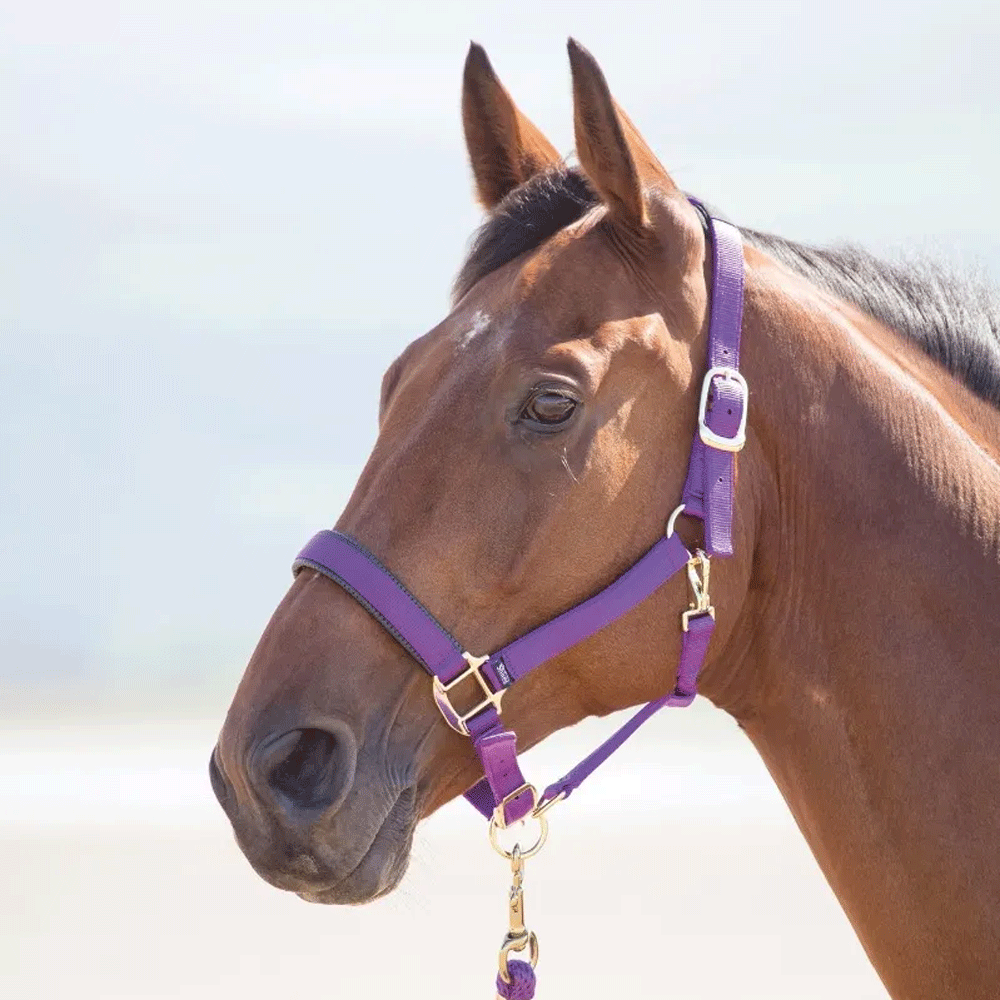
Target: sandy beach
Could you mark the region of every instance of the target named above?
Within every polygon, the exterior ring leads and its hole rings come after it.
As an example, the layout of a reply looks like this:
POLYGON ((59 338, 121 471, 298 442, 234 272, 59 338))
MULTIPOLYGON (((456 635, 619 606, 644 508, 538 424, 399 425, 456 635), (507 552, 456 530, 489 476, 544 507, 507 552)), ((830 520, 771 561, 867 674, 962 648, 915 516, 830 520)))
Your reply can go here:
MULTIPOLYGON (((409 874, 396 894, 371 906, 345 909, 310 906, 259 881, 241 856, 209 789, 204 764, 220 720, 162 717, 153 723, 110 717, 44 723, 23 719, 0 735, 0 800, 4 805, 0 907, 0 996, 22 1000, 141 998, 255 998, 361 995, 380 997, 491 996, 497 947, 505 929, 507 870, 486 843, 485 829, 462 803, 452 803, 420 828, 409 874)), ((666 713, 570 802, 553 812, 550 842, 527 869, 527 918, 540 937, 539 998, 599 997, 624 988, 632 995, 704 999, 878 1000, 886 995, 764 769, 734 723, 705 703, 688 712, 666 713)), ((555 738, 526 757, 531 772, 546 780, 583 754, 615 721, 599 719, 555 738)))

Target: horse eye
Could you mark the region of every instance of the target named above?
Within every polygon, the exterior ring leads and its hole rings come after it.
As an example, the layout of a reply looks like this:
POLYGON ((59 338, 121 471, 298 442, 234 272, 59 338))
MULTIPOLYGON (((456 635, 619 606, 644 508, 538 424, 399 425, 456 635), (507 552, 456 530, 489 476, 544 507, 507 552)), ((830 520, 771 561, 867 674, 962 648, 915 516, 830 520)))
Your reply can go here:
POLYGON ((528 400, 521 412, 520 419, 529 425, 542 430, 556 429, 570 419, 579 402, 574 398, 559 392, 549 390, 537 393, 528 400))

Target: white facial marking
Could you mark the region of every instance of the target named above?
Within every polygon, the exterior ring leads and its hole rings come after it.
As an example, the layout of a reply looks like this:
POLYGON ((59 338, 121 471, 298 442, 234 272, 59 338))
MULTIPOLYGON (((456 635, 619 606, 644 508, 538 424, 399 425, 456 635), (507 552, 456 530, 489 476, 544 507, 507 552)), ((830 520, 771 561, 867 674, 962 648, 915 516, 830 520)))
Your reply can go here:
POLYGON ((478 336, 484 332, 488 327, 490 323, 490 316, 478 310, 472 318, 472 326, 460 336, 458 345, 459 349, 464 349, 478 336))

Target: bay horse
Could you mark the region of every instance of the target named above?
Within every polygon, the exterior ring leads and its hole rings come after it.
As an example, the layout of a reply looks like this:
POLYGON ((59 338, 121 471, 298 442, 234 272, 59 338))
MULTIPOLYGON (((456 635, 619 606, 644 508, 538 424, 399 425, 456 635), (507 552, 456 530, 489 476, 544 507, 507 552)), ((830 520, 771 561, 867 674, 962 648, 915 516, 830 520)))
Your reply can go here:
MULTIPOLYGON (((700 692, 736 719, 762 757, 888 991, 895 1000, 995 998, 1000 988, 1000 309, 992 295, 930 270, 883 263, 858 250, 819 250, 743 229, 742 371, 753 394, 735 488, 733 556, 712 575, 716 627, 700 676, 700 692)), ((613 582, 659 538, 680 494, 705 368, 713 268, 703 221, 616 102, 594 57, 570 41, 577 167, 568 166, 502 87, 481 47, 471 46, 465 65, 461 111, 476 192, 488 215, 457 278, 451 312, 392 363, 382 382, 378 438, 336 528, 375 555, 467 649, 496 649, 613 582)), ((264 632, 234 698, 209 765, 213 786, 249 862, 265 880, 313 902, 362 904, 394 889, 405 871, 415 824, 481 778, 471 744, 446 725, 414 657, 344 588, 307 566, 296 577, 264 632)), ((603 630, 550 660, 504 696, 503 715, 525 748, 587 716, 611 713, 672 690, 682 641, 676 614, 688 604, 683 579, 677 576, 603 630)), ((675 529, 689 548, 700 543, 701 525, 682 514, 675 529)))

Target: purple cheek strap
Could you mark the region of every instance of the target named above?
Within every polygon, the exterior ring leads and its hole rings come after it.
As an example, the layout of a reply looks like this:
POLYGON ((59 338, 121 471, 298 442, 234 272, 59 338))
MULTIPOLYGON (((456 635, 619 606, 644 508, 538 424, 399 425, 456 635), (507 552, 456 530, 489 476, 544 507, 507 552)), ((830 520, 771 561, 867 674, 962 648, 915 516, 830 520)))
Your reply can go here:
POLYGON ((489 655, 479 658, 469 653, 377 558, 354 540, 334 530, 320 531, 307 543, 293 564, 294 574, 308 567, 335 581, 365 608, 431 676, 434 700, 449 726, 472 740, 485 776, 465 796, 473 805, 502 828, 570 794, 644 723, 664 706, 687 707, 696 697, 696 683, 715 624, 708 593, 709 556, 731 556, 735 459, 745 440, 748 389, 738 369, 743 297, 743 253, 739 232, 727 223, 712 218, 692 199, 705 221, 712 252, 712 271, 708 369, 703 381, 698 414, 699 431, 693 445, 681 506, 674 512, 666 533, 634 565, 601 591, 489 655), (676 677, 667 694, 645 706, 575 768, 546 788, 539 799, 518 765, 515 734, 504 727, 501 716, 505 691, 540 665, 585 640, 637 606, 685 567, 694 596, 691 608, 682 615, 682 648, 676 677), (706 552, 691 554, 673 532, 673 520, 681 511, 704 520, 706 552))

